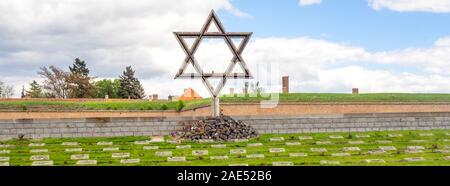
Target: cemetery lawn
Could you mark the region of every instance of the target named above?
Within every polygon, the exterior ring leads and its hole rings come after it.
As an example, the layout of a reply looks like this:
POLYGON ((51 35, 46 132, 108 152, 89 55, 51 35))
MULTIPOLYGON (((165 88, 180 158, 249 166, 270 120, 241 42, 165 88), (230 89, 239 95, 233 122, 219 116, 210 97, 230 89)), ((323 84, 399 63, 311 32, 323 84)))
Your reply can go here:
MULTIPOLYGON (((62 111, 107 110, 135 110, 139 111, 148 110, 170 110, 191 109, 200 107, 210 105, 210 99, 206 98, 198 100, 184 101, 184 107, 179 107, 178 101, 154 101, 142 100, 105 102, 93 101, 84 101, 80 102, 72 101, 52 101, 30 100, 22 100, 0 101, 0 111, 14 110, 15 111, 62 111)), ((347 102, 450 102, 450 94, 440 94, 400 93, 382 93, 360 94, 355 95, 342 93, 291 93, 287 94, 277 94, 280 102, 289 102, 293 103, 310 102, 330 103, 347 102)), ((222 103, 257 103, 261 101, 271 99, 270 95, 263 94, 259 96, 255 94, 241 95, 225 95, 220 98, 222 103)))
POLYGON ((34 155, 48 155, 55 166, 75 166, 78 160, 71 160, 71 154, 89 154, 89 160, 97 160, 97 166, 118 166, 122 165, 149 166, 226 166, 232 164, 247 164, 251 166, 271 166, 273 162, 291 162, 296 166, 322 166, 327 165, 319 163, 323 160, 338 161, 340 166, 356 165, 361 166, 420 166, 424 165, 435 166, 450 166, 450 130, 416 130, 414 131, 391 131, 373 132, 329 133, 281 134, 265 134, 255 139, 251 139, 247 142, 183 142, 179 144, 167 143, 169 137, 165 136, 167 142, 150 142, 149 136, 133 137, 69 138, 48 138, 37 140, 24 139, 20 140, 16 139, 0 142, 0 164, 8 160, 10 166, 30 166, 33 161, 29 159, 34 155), (168 162, 168 157, 155 156, 155 152, 171 151, 173 156, 186 158, 185 162, 168 162), (381 154, 371 154, 367 152, 377 150, 381 146, 393 146, 397 150, 387 151, 381 154), (129 158, 112 158, 112 153, 131 153, 129 158), (414 153, 407 153, 408 146, 419 146, 425 148, 414 153), (121 164, 121 159, 139 159, 140 163, 126 164, 121 164), (229 153, 233 149, 245 149, 246 153, 239 155, 229 153), (208 150, 208 154, 201 156, 192 154, 196 150, 208 150), (220 160, 211 160, 211 156, 228 156, 228 159, 220 160), (345 151, 343 147, 358 147, 361 151, 345 151), (310 148, 325 148, 328 152, 312 152, 310 148), (308 156, 300 157, 290 157, 290 153, 304 153, 308 156), (246 155, 263 154, 265 158, 247 158, 246 155), (283 148, 285 152, 271 153, 270 148, 283 148), (48 152, 31 153, 30 149, 47 149, 48 152), (422 157, 423 161, 408 161, 404 159, 414 157, 422 157), (82 148, 80 152, 67 152, 64 150, 73 148, 82 148), (96 145, 102 141, 111 142, 114 144, 104 146, 96 145), (103 148, 118 147, 118 151, 103 151, 103 148), (62 142, 78 142, 73 146, 64 146, 62 142), (158 146, 159 149, 145 150, 144 146, 158 146), (365 162, 372 159, 383 160, 384 163, 365 162), (30 143, 45 143, 45 146, 29 146, 30 143), (214 148, 210 145, 225 144, 225 148, 214 148), (331 156, 337 153, 349 153, 350 156, 331 156), (283 137, 285 141, 272 141, 271 138, 283 137), (247 145, 260 142, 262 146, 251 147, 247 145), (176 147, 190 144, 191 148, 181 149, 176 147), (299 136, 309 136, 313 139, 300 139, 299 136), (316 144, 317 140, 323 143, 331 142, 331 144, 316 144), (135 144, 136 140, 148 144, 135 144), (333 138, 329 136, 342 136, 342 138, 333 138), (1 159, 9 156, 9 160, 1 159), (301 144, 295 145, 295 141, 301 144), (393 137, 398 134, 402 136, 393 137))

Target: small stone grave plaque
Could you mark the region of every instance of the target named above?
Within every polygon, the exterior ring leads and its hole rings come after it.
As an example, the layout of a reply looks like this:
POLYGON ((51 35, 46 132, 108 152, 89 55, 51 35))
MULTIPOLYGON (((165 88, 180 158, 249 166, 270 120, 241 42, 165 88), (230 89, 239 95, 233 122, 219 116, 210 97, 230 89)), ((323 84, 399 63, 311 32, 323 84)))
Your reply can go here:
POLYGON ((331 154, 331 156, 351 156, 351 154, 349 153, 335 153, 331 154))
POLYGON ((153 136, 150 138, 150 142, 153 142, 151 143, 156 142, 164 142, 164 137, 162 136, 153 136))
POLYGON ((143 149, 146 150, 155 150, 159 149, 159 146, 144 146, 143 149))
POLYGON ((326 160, 322 160, 321 159, 320 164, 325 165, 323 164, 333 165, 337 165, 341 163, 338 161, 326 160))
POLYGON ((450 146, 446 145, 448 146, 444 146, 445 149, 450 149, 450 146))
POLYGON ((270 141, 274 142, 279 141, 284 141, 284 137, 273 137, 269 139, 271 140, 270 141))
POLYGON ((76 165, 97 165, 97 160, 78 160, 76 163, 76 165))
POLYGON ((32 149, 31 148, 30 153, 47 153, 48 151, 48 149, 32 149))
POLYGON ((10 166, 10 163, 8 162, 0 162, 0 166, 10 166))
POLYGON ((438 149, 436 150, 435 151, 435 152, 440 153, 446 153, 444 154, 450 153, 450 150, 438 149))
POLYGON ((450 133, 446 133, 447 136, 450 136, 450 133))
POLYGON ((446 142, 450 142, 450 139, 442 139, 442 141, 446 142))
POLYGON ((231 149, 230 152, 230 154, 246 154, 246 149, 231 149))
POLYGON ((89 154, 74 154, 70 156, 71 160, 84 160, 89 159, 89 154))
POLYGON ((343 147, 343 151, 360 151, 360 148, 358 147, 343 147))
POLYGON ((230 157, 226 156, 210 156, 210 159, 213 160, 222 160, 227 159, 230 157))
POLYGON ((97 145, 102 146, 106 146, 113 145, 113 142, 109 142, 104 141, 100 142, 97 142, 97 145))
POLYGON ((248 164, 229 164, 229 166, 248 166, 248 164))
POLYGON ((10 152, 10 150, 0 150, 0 154, 9 154, 10 152))
POLYGON ((450 156, 445 156, 444 159, 448 161, 450 161, 450 156))
POLYGON ((60 145, 67 146, 78 146, 79 145, 78 142, 64 142, 60 145))
POLYGON ((45 146, 45 143, 31 143, 27 146, 32 147, 40 147, 45 146))
POLYGON ((156 151, 155 154, 155 156, 172 156, 172 151, 156 151))
POLYGON ((149 141, 135 141, 134 144, 137 145, 145 145, 149 144, 149 141))
POLYGON ((316 144, 319 145, 330 144, 333 142, 329 141, 317 141, 316 144))
POLYGON ((285 144, 288 146, 298 146, 302 144, 299 142, 286 142, 285 144))
POLYGON ((429 141, 427 140, 412 140, 409 142, 414 143, 424 143, 429 141))
POLYGON ((392 141, 388 140, 377 140, 376 142, 380 144, 385 144, 392 143, 392 141))
POLYGON ((109 147, 107 148, 103 148, 103 151, 119 151, 119 147, 109 147))
POLYGON ((308 156, 307 153, 289 153, 289 157, 304 157, 308 156))
POLYGON ((81 152, 82 150, 82 148, 69 148, 64 150, 66 151, 64 152, 81 152))
POLYGON ((373 155, 384 154, 386 153, 386 151, 379 149, 375 149, 377 150, 369 150, 368 153, 369 154, 373 155))
POLYGON ((130 153, 112 153, 112 158, 129 158, 130 157, 130 153))
POLYGON ((349 144, 363 144, 366 142, 362 141, 348 141, 349 144))
POLYGON ((201 156, 208 155, 208 150, 193 150, 192 153, 192 155, 197 156, 201 156))
POLYGON ((380 149, 384 151, 393 151, 398 150, 393 146, 379 146, 379 150, 380 149))
POLYGON ((49 155, 34 155, 30 157, 30 160, 35 161, 45 160, 49 160, 50 159, 49 155))
POLYGON ((269 151, 271 153, 280 153, 285 152, 285 149, 283 148, 270 148, 269 151))
POLYGON ((212 144, 211 147, 214 148, 226 148, 226 145, 224 144, 212 144))
POLYGON ((299 140, 311 140, 314 138, 310 136, 299 136, 299 138, 298 136, 299 140))
POLYGON ((201 139, 197 141, 200 143, 212 143, 215 141, 212 139, 201 139))
POLYGON ((425 161, 425 158, 421 157, 407 157, 409 158, 404 158, 404 160, 410 162, 425 161))
POLYGON ((181 140, 167 140, 166 142, 170 144, 180 144, 181 142, 181 140))
POLYGON ((407 146, 407 149, 410 150, 423 150, 426 149, 422 146, 407 146))
POLYGON ((180 145, 175 147, 177 148, 175 149, 190 149, 191 147, 191 145, 180 145))
POLYGON ((420 133, 419 136, 423 137, 427 137, 434 136, 434 134, 432 133, 420 133))
POLYGON ((33 161, 31 165, 32 166, 53 166, 53 161, 33 161))
POLYGON ((186 161, 186 157, 167 157, 167 161, 170 162, 182 162, 186 161))
POLYGON ((249 147, 259 147, 264 145, 261 143, 250 143, 246 145, 249 147))
POLYGON ((248 142, 248 139, 234 139, 231 141, 238 142, 248 142))
POLYGON ((293 162, 272 162, 272 166, 293 166, 294 165, 293 162))
POLYGON ((362 134, 358 134, 354 136, 356 136, 356 138, 368 138, 371 136, 369 135, 362 134))
POLYGON ((246 155, 246 158, 264 158, 265 157, 264 154, 250 154, 246 155))
POLYGON ((140 159, 138 158, 134 159, 121 159, 120 163, 123 164, 136 164, 140 163, 140 159))
POLYGON ((330 135, 329 138, 334 139, 342 139, 345 137, 338 135, 330 135))
POLYGON ((0 157, 0 161, 10 161, 10 157, 0 157))
POLYGON ((390 138, 395 137, 402 137, 402 134, 388 134, 388 137, 392 137, 390 138))
POLYGON ((385 160, 381 159, 366 159, 365 161, 368 163, 385 163, 385 160))
POLYGON ((11 146, 8 144, 0 144, 0 148, 9 148, 11 146))
POLYGON ((327 152, 327 149, 323 148, 311 148, 310 150, 313 152, 327 152))

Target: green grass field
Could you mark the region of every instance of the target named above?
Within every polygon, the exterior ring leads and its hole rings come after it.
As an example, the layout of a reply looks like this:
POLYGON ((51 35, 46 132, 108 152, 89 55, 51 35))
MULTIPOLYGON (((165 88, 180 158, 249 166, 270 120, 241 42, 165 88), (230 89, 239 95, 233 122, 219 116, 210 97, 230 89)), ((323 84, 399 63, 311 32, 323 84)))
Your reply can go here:
POLYGON ((71 154, 89 154, 89 159, 96 160, 98 166, 132 165, 137 166, 172 166, 177 165, 198 166, 202 165, 209 166, 227 166, 231 164, 247 164, 251 166, 270 166, 274 162, 291 162, 296 166, 319 166, 323 160, 336 161, 343 166, 351 165, 366 166, 412 166, 419 165, 442 166, 450 166, 450 130, 430 130, 428 131, 396 131, 374 132, 334 133, 317 133, 301 134, 263 135, 256 139, 252 139, 247 142, 202 143, 194 142, 183 142, 176 144, 165 142, 148 142, 150 138, 145 136, 139 137, 89 138, 48 138, 40 140, 16 140, 2 141, 0 147, 0 161, 9 162, 9 166, 30 166, 33 161, 29 158, 34 155, 48 155, 55 166, 72 166, 76 165, 77 160, 71 160, 71 154), (186 158, 186 162, 168 162, 168 157, 161 157, 154 154, 159 151, 171 151, 173 156, 186 158), (381 148, 379 146, 393 146, 397 150, 387 151, 382 154, 369 154, 368 152, 381 148), (425 149, 410 154, 406 152, 408 146, 421 146, 425 149), (127 164, 120 164, 121 159, 139 159, 141 163, 127 164), (112 158, 112 153, 131 153, 129 158, 112 158), (195 150, 208 150, 208 154, 201 156, 191 154, 195 150), (404 159, 412 157, 424 157, 423 161, 408 162, 404 159), (233 149, 245 149, 246 153, 238 155, 229 153, 233 149), (385 163, 367 163, 367 159, 382 159, 385 163), (283 148, 285 152, 273 153, 269 152, 271 148, 283 148), (220 160, 211 160, 211 156, 228 156, 228 159, 220 160), (100 146, 96 144, 101 141, 113 142, 111 146, 100 146), (312 152, 310 148, 325 148, 328 152, 312 152), (308 156, 300 157, 290 157, 290 153, 304 153, 308 156), (63 146, 62 142, 78 142, 77 146, 63 146), (345 151, 344 147, 358 147, 361 151, 345 151), (263 154, 265 158, 246 158, 252 154, 263 154), (47 149, 48 152, 32 153, 31 149, 47 149), (29 143, 45 143, 45 146, 29 147, 29 143), (107 147, 119 147, 118 151, 102 151, 107 147), (70 148, 82 148, 80 152, 65 152, 70 148), (160 149, 144 150, 144 146, 156 146, 160 149), (349 153, 351 156, 331 156, 336 153, 349 153), (177 149, 176 146, 191 145, 190 149, 177 149), (226 148, 214 148, 210 145, 225 144, 226 148), (270 141, 275 137, 283 137, 285 141, 270 141), (313 139, 301 140, 298 136, 309 136, 313 139), (317 141, 330 141, 332 144, 317 144, 317 141), (263 146, 248 147, 252 143, 261 143, 263 146), (344 137, 340 139, 329 138, 331 135, 344 137), (389 134, 401 134, 400 137, 390 137, 389 134), (149 144, 135 144, 136 141, 144 141, 149 144), (286 145, 297 141, 299 145, 286 145), (8 161, 3 158, 9 157, 8 161), (359 143, 354 145, 355 141, 359 143))
MULTIPOLYGON (((26 100, 24 101, 0 101, 0 111, 10 110, 21 111, 28 111, 69 110, 178 110, 178 102, 159 101, 153 102, 142 100, 144 101, 118 102, 77 102, 55 101, 42 101, 26 100)), ((279 101, 282 102, 450 102, 450 94, 417 94, 395 93, 386 93, 360 94, 356 95, 339 93, 292 93, 288 94, 279 94, 279 101)), ((220 98, 222 103, 240 103, 244 102, 248 103, 257 102, 269 99, 269 97, 264 95, 263 96, 249 95, 246 96, 242 95, 230 96, 232 95, 225 95, 220 98)), ((187 101, 182 109, 189 109, 196 108, 210 104, 210 100, 206 98, 201 100, 187 101)))

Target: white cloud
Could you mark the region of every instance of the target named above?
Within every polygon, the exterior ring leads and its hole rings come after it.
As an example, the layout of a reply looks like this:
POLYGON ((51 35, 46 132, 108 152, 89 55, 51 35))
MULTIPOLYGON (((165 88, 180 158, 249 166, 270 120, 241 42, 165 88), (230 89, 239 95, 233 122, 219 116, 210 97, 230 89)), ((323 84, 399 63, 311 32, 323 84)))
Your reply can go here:
POLYGON ((384 8, 389 9, 394 11, 405 12, 417 11, 420 12, 446 13, 450 12, 450 0, 369 0, 369 6, 376 10, 380 10, 384 8))
MULTIPOLYGON (((161 1, 99 0, 94 3, 86 0, 61 1, 57 0, 37 1, 14 0, 16 1, 0 1, 0 79, 6 83, 15 85, 16 96, 20 95, 21 86, 39 78, 36 73, 40 66, 55 65, 66 69, 77 56, 87 61, 93 75, 103 78, 113 78, 119 76, 126 65, 132 65, 144 85, 147 94, 159 93, 161 98, 171 94, 182 94, 183 88, 192 87, 203 96, 209 95, 199 80, 174 80, 173 77, 185 57, 172 33, 174 31, 198 31, 212 8, 224 10, 236 16, 247 16, 226 0, 206 1, 200 0, 171 2, 161 1)), ((350 92, 352 87, 359 87, 362 92, 449 92, 450 77, 450 36, 437 39, 434 45, 427 48, 410 48, 392 51, 368 52, 362 47, 305 37, 295 38, 253 38, 242 55, 252 72, 264 86, 267 79, 273 81, 272 85, 263 87, 272 91, 279 91, 281 75, 289 75, 291 79, 291 90, 303 92, 350 92), (378 64, 380 68, 366 67, 367 63, 378 64), (394 69, 393 66, 402 66, 402 69, 394 69), (416 68, 419 70, 411 72, 409 68, 416 68)), ((226 46, 220 42, 206 42, 201 44, 196 54, 200 63, 217 63, 217 69, 224 68, 231 55, 226 46)), ((222 92, 227 93, 229 87, 235 87, 235 92, 241 92, 242 80, 230 80, 222 92)), ((252 31, 250 30, 229 30, 233 31, 252 31)))
POLYGON ((320 4, 321 2, 321 0, 299 0, 299 5, 304 6, 316 4, 320 4))

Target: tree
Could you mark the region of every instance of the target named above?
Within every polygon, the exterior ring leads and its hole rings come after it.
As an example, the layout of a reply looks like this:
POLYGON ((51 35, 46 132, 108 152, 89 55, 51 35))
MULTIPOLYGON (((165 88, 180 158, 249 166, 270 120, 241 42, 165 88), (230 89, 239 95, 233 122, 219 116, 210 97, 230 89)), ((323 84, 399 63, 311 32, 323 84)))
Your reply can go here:
POLYGON ((120 82, 120 89, 119 93, 120 97, 125 98, 137 99, 141 99, 145 97, 145 93, 143 88, 140 82, 137 78, 134 77, 135 72, 132 68, 131 66, 127 66, 125 70, 124 72, 123 70, 123 75, 119 76, 120 82))
POLYGON ((106 94, 110 98, 119 98, 120 82, 120 80, 116 79, 115 80, 103 79, 104 80, 97 81, 95 84, 96 89, 96 93, 95 97, 98 98, 104 98, 106 94))
POLYGON ((69 95, 70 97, 81 98, 90 98, 94 97, 95 93, 95 87, 93 81, 94 78, 89 76, 89 70, 86 65, 85 61, 83 61, 76 57, 75 61, 72 66, 69 66, 70 73, 67 80, 68 81, 69 89, 69 95))
POLYGON ((8 85, 7 85, 1 81, 0 82, 0 97, 3 98, 8 98, 13 96, 13 87, 8 85))
POLYGON ((67 82, 67 81, 69 77, 69 74, 61 69, 58 68, 53 66, 49 66, 48 68, 46 67, 41 67, 39 72, 38 73, 41 77, 45 78, 45 79, 43 83, 43 87, 46 91, 46 97, 63 98, 68 98, 69 86, 67 82))
POLYGON ((41 85, 39 85, 34 79, 31 84, 30 82, 30 90, 26 91, 26 96, 28 97, 35 98, 39 98, 44 97, 44 92, 43 94, 41 85))

